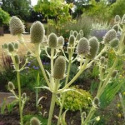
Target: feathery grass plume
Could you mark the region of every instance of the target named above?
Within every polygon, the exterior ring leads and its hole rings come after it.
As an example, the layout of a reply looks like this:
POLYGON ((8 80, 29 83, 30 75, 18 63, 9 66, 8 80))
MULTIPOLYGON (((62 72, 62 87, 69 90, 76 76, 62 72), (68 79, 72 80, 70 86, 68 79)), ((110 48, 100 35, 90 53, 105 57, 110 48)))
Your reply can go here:
POLYGON ((117 47, 119 43, 119 39, 118 38, 114 38, 111 42, 110 40, 110 46, 113 48, 117 47))
POLYGON ((112 40, 115 38, 116 38, 117 34, 116 36, 116 31, 113 29, 110 30, 105 34, 104 39, 103 39, 105 44, 107 44, 112 40))
POLYGON ((77 46, 77 51, 79 55, 88 55, 90 51, 90 48, 88 40, 84 37, 82 38, 81 38, 77 46))
POLYGON ((41 123, 38 118, 34 117, 32 119, 31 117, 30 124, 31 125, 41 125, 41 123))
POLYGON ((73 34, 75 37, 79 34, 78 33, 77 31, 74 31, 73 34))
POLYGON ((83 30, 81 30, 79 31, 81 38, 82 38, 84 34, 83 35, 83 30))
POLYGON ((33 23, 30 29, 31 38, 31 42, 35 44, 36 43, 41 43, 43 40, 45 34, 45 30, 43 24, 39 21, 37 21, 33 23))
POLYGON ((70 36, 73 35, 73 30, 70 31, 70 36))
POLYGON ((56 60, 54 65, 54 69, 53 76, 55 79, 63 79, 64 77, 66 66, 66 61, 64 57, 63 56, 59 56, 56 60))
POLYGON ((81 37, 81 34, 79 32, 77 36, 76 35, 76 40, 78 40, 79 41, 81 37))
POLYGON ((119 30, 119 29, 118 25, 115 25, 111 28, 114 29, 117 33, 119 30))
POLYGON ((116 15, 114 20, 116 24, 117 23, 120 23, 121 21, 121 17, 118 15, 116 15))
POLYGON ((122 18, 122 24, 125 24, 125 13, 122 18))
POLYGON ((8 47, 9 52, 13 52, 14 51, 14 47, 12 43, 10 43, 9 42, 8 47))
POLYGON ((14 49, 18 49, 18 43, 14 43, 14 49))
POLYGON ((89 53, 88 58, 93 59, 97 54, 99 50, 99 43, 97 38, 95 37, 93 37, 89 39, 90 51, 90 55, 89 53))
POLYGON ((14 16, 12 17, 11 18, 9 23, 10 33, 13 35, 17 35, 22 34, 25 30, 24 24, 22 22, 18 17, 14 16))
POLYGON ((115 78, 118 73, 118 70, 114 70, 111 76, 113 77, 111 78, 115 78))
POLYGON ((20 60, 18 55, 15 55, 14 57, 15 59, 15 63, 18 64, 20 63, 20 60))
POLYGON ((51 33, 48 38, 48 44, 50 48, 56 48, 57 46, 57 35, 55 33, 51 33))
POLYGON ((8 90, 10 90, 10 91, 15 89, 15 87, 13 83, 12 82, 8 82, 8 90))
POLYGON ((71 35, 69 38, 69 46, 74 46, 75 42, 75 39, 74 35, 71 35))
POLYGON ((63 46, 64 44, 64 40, 63 36, 59 36, 61 37, 58 37, 58 46, 63 46))

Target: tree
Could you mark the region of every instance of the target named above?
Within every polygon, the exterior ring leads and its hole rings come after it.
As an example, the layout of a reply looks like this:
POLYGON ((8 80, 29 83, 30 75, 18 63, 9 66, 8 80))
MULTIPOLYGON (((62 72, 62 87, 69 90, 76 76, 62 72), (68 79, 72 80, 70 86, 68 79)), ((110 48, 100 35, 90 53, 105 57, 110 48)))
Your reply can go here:
POLYGON ((2 9, 10 14, 10 16, 19 16, 21 19, 25 20, 25 19, 29 14, 29 10, 31 6, 31 0, 2 0, 3 3, 1 7, 2 7, 2 9))

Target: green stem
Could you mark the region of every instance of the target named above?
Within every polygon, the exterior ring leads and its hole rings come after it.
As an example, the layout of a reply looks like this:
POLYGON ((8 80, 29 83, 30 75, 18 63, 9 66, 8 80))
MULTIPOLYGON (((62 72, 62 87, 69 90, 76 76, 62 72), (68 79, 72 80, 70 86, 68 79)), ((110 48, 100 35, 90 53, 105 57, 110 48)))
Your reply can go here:
POLYGON ((56 99, 57 92, 59 83, 59 80, 56 80, 55 83, 56 84, 54 90, 54 92, 52 92, 52 96, 50 108, 49 112, 49 116, 47 125, 51 125, 52 121, 52 118, 54 110, 56 99))
POLYGON ((54 57, 53 59, 54 55, 54 49, 51 49, 51 77, 53 74, 53 61, 54 57))
POLYGON ((22 104, 21 100, 22 102, 21 97, 21 91, 20 78, 20 74, 17 70, 17 76, 18 90, 19 100, 19 104, 20 118, 20 125, 23 125, 23 115, 22 112, 23 114, 22 109, 22 104))

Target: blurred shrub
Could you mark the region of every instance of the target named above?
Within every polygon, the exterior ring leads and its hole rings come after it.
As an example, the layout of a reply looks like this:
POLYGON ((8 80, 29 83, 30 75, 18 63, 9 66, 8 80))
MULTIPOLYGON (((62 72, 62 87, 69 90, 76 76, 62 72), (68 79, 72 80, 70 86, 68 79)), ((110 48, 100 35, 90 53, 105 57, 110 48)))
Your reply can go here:
MULTIPOLYGON (((75 90, 76 91, 71 91, 73 90, 66 92, 65 102, 64 103, 64 108, 67 110, 76 111, 81 109, 86 110, 88 110, 91 104, 91 102, 90 98, 92 98, 92 97, 89 92, 86 91, 82 89, 80 89, 76 87, 73 87, 69 88, 75 90)), ((59 99, 62 99, 62 95, 61 98, 59 99)), ((59 105, 59 102, 58 103, 59 105)))

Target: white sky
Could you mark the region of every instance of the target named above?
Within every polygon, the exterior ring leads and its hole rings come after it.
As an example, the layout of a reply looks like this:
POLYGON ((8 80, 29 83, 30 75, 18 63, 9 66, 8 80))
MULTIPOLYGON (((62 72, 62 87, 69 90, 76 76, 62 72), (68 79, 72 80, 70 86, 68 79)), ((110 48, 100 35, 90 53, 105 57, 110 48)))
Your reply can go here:
POLYGON ((31 0, 31 4, 34 5, 38 4, 37 3, 37 0, 31 0))

